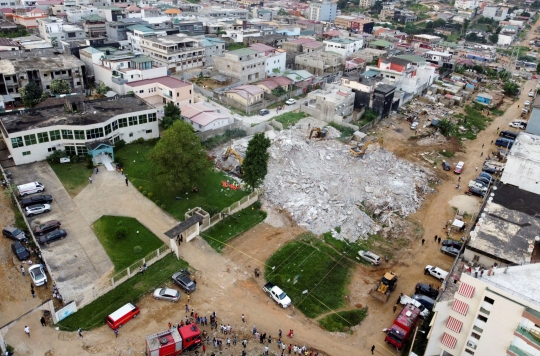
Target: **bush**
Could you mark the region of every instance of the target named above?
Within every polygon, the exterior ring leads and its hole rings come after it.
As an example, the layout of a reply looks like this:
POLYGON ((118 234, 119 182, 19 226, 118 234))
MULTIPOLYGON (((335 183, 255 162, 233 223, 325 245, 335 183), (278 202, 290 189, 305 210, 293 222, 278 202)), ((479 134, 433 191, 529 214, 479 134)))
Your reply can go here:
POLYGON ((147 195, 147 191, 142 191, 142 193, 145 197, 147 195))
POLYGON ((143 144, 145 142, 144 138, 140 137, 142 138, 138 138, 137 141, 138 144, 143 144))
POLYGON ((51 155, 47 156, 46 160, 50 163, 60 163, 60 158, 63 158, 67 156, 65 151, 61 150, 56 150, 58 151, 54 151, 51 155))
POLYGON ((151 192, 150 191, 147 195, 147 197, 151 199, 153 197, 153 193, 151 192))
POLYGON ((154 203, 158 206, 160 206, 160 200, 155 200, 155 202, 154 203))
POLYGON ((142 252, 142 250, 141 246, 136 246, 133 248, 133 252, 136 254, 138 254, 142 252))
POLYGON ((226 132, 222 135, 218 135, 210 138, 200 143, 202 144, 204 148, 209 149, 214 148, 234 138, 245 137, 247 134, 245 130, 238 129, 235 129, 231 130, 226 130, 226 132))
POLYGON ((143 187, 144 186, 139 186, 138 189, 140 191, 142 191, 143 187))
POLYGON ((127 238, 127 230, 124 226, 120 225, 115 230, 114 234, 116 239, 121 240, 123 240, 127 238))
POLYGON ((161 204, 160 208, 163 210, 165 210, 166 206, 165 204, 161 204))
POLYGON ((118 141, 114 144, 114 148, 117 150, 119 150, 124 147, 125 147, 126 143, 124 140, 120 140, 118 141))
POLYGON ((93 169, 94 168, 94 164, 92 160, 88 160, 86 163, 86 167, 89 169, 93 169))
POLYGON ((74 155, 70 157, 70 162, 73 163, 78 163, 80 161, 80 157, 76 155, 74 155))

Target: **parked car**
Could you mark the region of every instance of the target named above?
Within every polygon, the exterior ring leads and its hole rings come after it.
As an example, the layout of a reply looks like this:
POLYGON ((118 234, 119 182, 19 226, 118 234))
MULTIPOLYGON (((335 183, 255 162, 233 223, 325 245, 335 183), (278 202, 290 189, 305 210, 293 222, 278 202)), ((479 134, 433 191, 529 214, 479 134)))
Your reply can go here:
POLYGON ((424 295, 413 295, 412 298, 422 304, 427 310, 431 311, 433 308, 435 304, 435 300, 434 300, 431 298, 424 295))
POLYGON ((488 190, 485 183, 474 180, 470 180, 468 184, 468 188, 470 188, 472 187, 480 189, 486 192, 488 190))
POLYGON ((513 122, 508 125, 511 127, 521 129, 526 129, 527 125, 526 123, 522 122, 513 122))
POLYGON ((59 228, 60 228, 61 224, 59 221, 55 220, 51 220, 39 225, 34 228, 34 233, 39 236, 43 235, 44 234, 55 230, 59 228))
POLYGON ((479 196, 483 198, 485 195, 487 191, 476 187, 469 187, 469 189, 467 193, 466 194, 468 193, 468 195, 474 195, 479 196))
POLYGON ((442 246, 458 248, 456 249, 461 250, 462 244, 458 241, 448 239, 442 241, 442 246))
POLYGON ((37 195, 35 196, 34 196, 22 199, 20 202, 21 207, 25 208, 23 207, 39 204, 50 204, 53 200, 52 196, 50 195, 37 195))
POLYGON ((196 284, 193 282, 189 276, 189 272, 185 271, 181 271, 174 274, 173 274, 172 278, 174 283, 178 285, 184 292, 189 293, 193 292, 196 288, 196 284))
POLYGON ((419 124, 419 122, 418 121, 414 121, 414 123, 413 121, 410 127, 411 130, 416 130, 419 124))
POLYGON ((532 91, 530 91, 528 95, 530 97, 534 97, 534 92, 532 91))
POLYGON ((30 253, 22 243, 18 241, 11 243, 11 247, 13 252, 17 257, 20 261, 24 261, 30 257, 30 253))
POLYGON ((156 299, 160 299, 167 300, 173 302, 177 302, 180 298, 180 292, 176 290, 169 288, 159 288, 154 291, 154 298, 156 299))
POLYGON ((427 265, 424 269, 424 274, 426 275, 430 275, 436 278, 440 281, 444 281, 444 280, 448 274, 448 272, 438 267, 427 265))
POLYGON ((50 211, 50 205, 48 204, 37 204, 39 205, 34 205, 26 207, 24 211, 25 211, 25 215, 30 217, 39 214, 46 213, 50 211))
POLYGON ((486 187, 488 187, 493 184, 494 184, 494 180, 487 179, 486 177, 480 176, 476 178, 476 181, 479 182, 485 183, 486 187))
POLYGON ((361 258, 369 262, 373 265, 380 265, 381 261, 380 257, 377 255, 369 251, 359 251, 358 253, 361 258))
POLYGON ((494 174, 497 173, 497 169, 493 167, 483 166, 482 169, 482 171, 490 174, 494 174))
POLYGON ((437 298, 439 294, 439 290, 434 288, 430 285, 422 283, 418 283, 415 287, 415 294, 422 294, 427 296, 433 299, 437 298))
POLYGON ((464 168, 464 162, 460 161, 456 166, 454 170, 454 173, 459 174, 461 174, 464 168))
POLYGON ((443 160, 442 163, 443 170, 448 171, 452 168, 451 167, 449 163, 443 160))
POLYGON ((47 281, 47 277, 45 272, 41 264, 36 264, 29 267, 28 270, 29 273, 35 286, 39 286, 44 285, 47 281))
POLYGON ((48 233, 45 235, 40 237, 39 239, 39 243, 42 244, 48 244, 53 241, 58 240, 65 238, 67 234, 66 230, 62 229, 58 229, 48 233))
POLYGON ((259 111, 259 115, 263 116, 268 114, 271 112, 267 109, 262 109, 259 111))
POLYGON ((404 305, 411 304, 420 309, 420 315, 425 318, 429 315, 430 311, 423 306, 420 302, 406 295, 401 295, 400 300, 400 304, 404 305))
POLYGON ((460 250, 452 246, 442 246, 440 250, 441 250, 442 253, 456 257, 459 256, 460 252, 460 250))
POLYGON ((525 107, 526 106, 529 106, 530 104, 530 100, 529 102, 528 100, 524 102, 525 107))
POLYGON ((288 99, 285 103, 288 105, 292 105, 296 103, 296 100, 291 98, 292 99, 288 99))
POLYGON ((12 226, 7 226, 9 227, 4 228, 2 232, 3 236, 10 239, 18 241, 27 241, 27 239, 26 235, 23 231, 16 227, 12 226))

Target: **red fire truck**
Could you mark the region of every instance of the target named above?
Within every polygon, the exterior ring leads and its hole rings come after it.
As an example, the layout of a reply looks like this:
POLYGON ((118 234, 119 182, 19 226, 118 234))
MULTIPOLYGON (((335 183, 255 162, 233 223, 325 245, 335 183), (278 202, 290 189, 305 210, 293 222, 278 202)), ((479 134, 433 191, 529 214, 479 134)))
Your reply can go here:
POLYGON ((420 309, 411 304, 407 304, 395 320, 391 328, 387 331, 387 335, 384 341, 394 346, 397 350, 401 350, 406 341, 415 325, 420 313, 420 309))
POLYGON ((172 328, 168 330, 151 335, 146 337, 146 356, 175 356, 179 355, 184 351, 192 350, 202 345, 201 332, 196 324, 190 324, 179 328, 181 329, 172 328))

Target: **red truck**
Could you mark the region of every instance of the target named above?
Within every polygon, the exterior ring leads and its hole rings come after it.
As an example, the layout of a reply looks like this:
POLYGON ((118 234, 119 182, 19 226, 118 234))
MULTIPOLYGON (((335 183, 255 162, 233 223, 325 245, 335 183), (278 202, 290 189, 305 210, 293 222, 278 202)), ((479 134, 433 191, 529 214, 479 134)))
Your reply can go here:
POLYGON ((391 328, 387 331, 387 335, 384 341, 394 346, 397 350, 401 350, 406 341, 413 329, 421 311, 420 309, 411 304, 407 304, 400 313, 395 320, 391 328))
POLYGON ((146 337, 146 356, 175 356, 179 355, 184 351, 192 350, 202 345, 201 332, 196 324, 189 324, 178 329, 172 328, 168 330, 151 335, 146 337))

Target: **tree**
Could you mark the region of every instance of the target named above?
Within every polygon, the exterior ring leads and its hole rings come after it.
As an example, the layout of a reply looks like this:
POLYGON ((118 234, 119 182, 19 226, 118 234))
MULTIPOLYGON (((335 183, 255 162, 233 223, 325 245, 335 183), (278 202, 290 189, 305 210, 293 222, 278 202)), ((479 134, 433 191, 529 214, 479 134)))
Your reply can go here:
POLYGON ((536 68, 536 72, 539 73, 540 73, 540 63, 538 63, 536 68))
POLYGON ((371 12, 377 13, 378 15, 382 11, 383 7, 382 1, 377 0, 375 2, 371 8, 371 12))
POLYGON ((456 132, 456 125, 447 119, 441 119, 437 126, 443 136, 448 137, 453 136, 456 132))
POLYGON ((271 144, 270 140, 262 133, 258 133, 249 141, 245 158, 242 165, 243 171, 243 180, 253 189, 257 188, 263 181, 268 171, 268 164, 269 154, 267 151, 271 144))
POLYGON ((160 123, 160 127, 164 130, 166 130, 173 125, 174 122, 180 120, 180 117, 181 113, 180 109, 171 102, 170 102, 165 105, 164 110, 164 115, 160 123))
POLYGON ((278 12, 278 15, 283 16, 289 15, 288 14, 288 13, 285 9, 281 8, 280 9, 278 12))
POLYGON ((517 83, 513 82, 506 82, 503 86, 503 93, 506 95, 510 96, 514 96, 518 94, 519 92, 519 86, 517 83))
POLYGON ((105 95, 109 90, 110 92, 111 88, 107 86, 106 86, 103 82, 99 84, 95 91, 96 91, 96 93, 100 95, 105 95))
POLYGON ((41 101, 42 89, 39 85, 34 82, 29 82, 27 85, 19 89, 19 93, 22 100, 25 106, 33 106, 41 101))
POLYGON ((53 79, 50 86, 50 90, 52 94, 67 94, 71 93, 72 89, 68 81, 64 80, 53 79))
POLYGON ((191 125, 177 119, 169 128, 162 133, 162 137, 148 155, 148 159, 152 162, 152 170, 160 184, 166 187, 172 192, 184 191, 193 188, 194 184, 211 165, 202 146, 191 125))
POLYGON ((467 19, 465 19, 462 25, 462 35, 466 35, 466 32, 469 25, 469 20, 467 19))
POLYGON ((523 12, 519 15, 525 17, 529 17, 532 15, 528 12, 523 12))
POLYGON ((286 90, 282 88, 284 87, 279 86, 277 87, 271 91, 274 96, 279 97, 285 94, 286 92, 286 90))
POLYGON ((497 44, 499 39, 499 35, 495 33, 496 34, 491 34, 489 37, 489 39, 492 43, 497 44))

